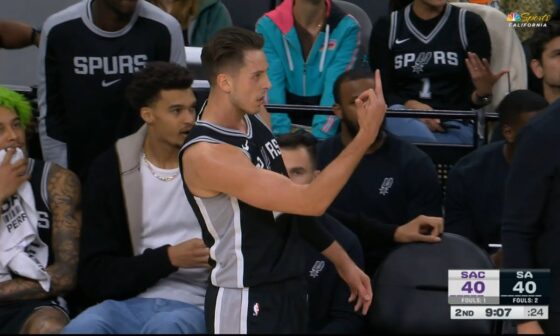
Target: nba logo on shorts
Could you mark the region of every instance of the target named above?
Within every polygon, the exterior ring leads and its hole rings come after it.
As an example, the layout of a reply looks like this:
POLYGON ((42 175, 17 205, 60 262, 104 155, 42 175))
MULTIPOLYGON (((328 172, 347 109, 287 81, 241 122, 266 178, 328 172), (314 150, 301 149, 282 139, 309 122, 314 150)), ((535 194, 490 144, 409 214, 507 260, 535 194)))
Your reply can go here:
POLYGON ((255 303, 253 307, 253 316, 258 316, 260 310, 260 306, 259 303, 255 303))

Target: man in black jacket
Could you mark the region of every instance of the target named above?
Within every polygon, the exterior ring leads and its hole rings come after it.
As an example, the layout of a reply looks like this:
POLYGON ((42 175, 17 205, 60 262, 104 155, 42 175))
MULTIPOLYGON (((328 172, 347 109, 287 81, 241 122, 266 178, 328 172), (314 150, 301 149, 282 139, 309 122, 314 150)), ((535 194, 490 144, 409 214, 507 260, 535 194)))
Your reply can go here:
POLYGON ((560 234, 560 135, 558 128, 560 121, 560 101, 558 100, 532 121, 519 135, 517 149, 512 161, 506 187, 502 228, 503 268, 542 268, 551 270, 551 284, 549 314, 549 319, 540 323, 536 321, 524 321, 517 326, 518 333, 560 333, 560 279, 559 275, 560 261, 557 247, 560 234))
MULTIPOLYGON (((441 217, 441 194, 436 172, 432 161, 427 155, 413 145, 381 130, 375 142, 371 145, 344 187, 330 206, 328 211, 354 232, 360 239, 364 252, 366 272, 372 276, 376 269, 389 252, 399 243, 418 242, 436 243, 440 241, 439 235, 443 230, 443 222, 441 217)), ((341 75, 334 84, 335 105, 333 111, 341 120, 341 131, 339 136, 331 138, 319 144, 317 157, 318 169, 324 169, 355 137, 359 129, 357 121, 356 106, 353 101, 360 92, 375 87, 371 74, 366 71, 355 69, 341 75)))
POLYGON ((70 333, 200 333, 205 331, 203 308, 208 275, 208 250, 201 239, 201 228, 184 194, 178 166, 178 151, 195 120, 195 97, 191 88, 192 78, 186 69, 175 64, 155 62, 137 74, 127 89, 128 100, 146 123, 137 133, 117 141, 114 147, 95 160, 85 188, 84 215, 85 220, 82 238, 82 249, 79 276, 79 286, 90 299, 100 303, 88 309, 72 320, 64 331, 70 333))

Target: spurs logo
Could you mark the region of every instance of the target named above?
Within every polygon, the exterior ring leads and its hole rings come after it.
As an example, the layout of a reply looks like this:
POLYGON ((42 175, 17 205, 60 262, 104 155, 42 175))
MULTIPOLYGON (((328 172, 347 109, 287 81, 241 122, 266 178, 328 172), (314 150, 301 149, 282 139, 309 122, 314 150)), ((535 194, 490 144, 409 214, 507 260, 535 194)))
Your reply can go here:
POLYGON ((380 195, 386 196, 389 192, 389 189, 392 187, 394 179, 392 177, 388 177, 384 179, 380 188, 379 187, 380 195))
POLYGON ((315 261, 314 265, 313 265, 311 270, 309 271, 310 277, 314 278, 318 277, 320 272, 324 269, 325 265, 325 261, 321 260, 317 260, 319 261, 315 261))
POLYGON ((432 52, 421 52, 416 60, 414 65, 412 67, 414 73, 420 74, 423 70, 424 66, 429 63, 429 62, 432 57, 432 52))

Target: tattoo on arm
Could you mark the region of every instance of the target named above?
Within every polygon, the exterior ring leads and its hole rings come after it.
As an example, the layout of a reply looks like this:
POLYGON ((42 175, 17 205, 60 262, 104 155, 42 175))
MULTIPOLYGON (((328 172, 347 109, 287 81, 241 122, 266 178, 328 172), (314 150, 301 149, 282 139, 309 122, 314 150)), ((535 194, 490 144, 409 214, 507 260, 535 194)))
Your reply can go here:
POLYGON ((15 278, 0 284, 0 302, 46 298, 60 295, 72 289, 76 283, 79 248, 79 240, 81 225, 81 214, 80 183, 75 174, 54 164, 48 176, 48 187, 49 201, 53 219, 52 226, 52 235, 51 246, 54 256, 54 262, 46 269, 51 277, 51 288, 47 294, 36 281, 24 278, 15 278))

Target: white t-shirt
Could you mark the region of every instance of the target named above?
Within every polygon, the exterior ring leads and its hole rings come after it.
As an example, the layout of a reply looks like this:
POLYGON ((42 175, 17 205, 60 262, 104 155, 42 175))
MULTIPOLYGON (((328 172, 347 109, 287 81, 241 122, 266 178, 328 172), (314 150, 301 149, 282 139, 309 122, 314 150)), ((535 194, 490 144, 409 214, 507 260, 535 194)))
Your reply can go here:
MULTIPOLYGON (((140 160, 140 171, 142 180, 143 198, 143 227, 139 247, 140 251, 135 251, 136 255, 142 253, 145 249, 150 248, 154 249, 167 244, 174 245, 195 238, 202 238, 201 228, 184 192, 179 168, 171 169, 160 169, 144 160, 144 153, 140 160), (154 176, 154 174, 160 177, 176 177, 169 181, 163 181, 154 176), (147 167, 149 163, 154 173, 147 167)), ((209 269, 205 268, 182 268, 167 277, 158 281, 155 285, 138 296, 146 298, 160 298, 185 302, 196 305, 203 310, 209 269)))

